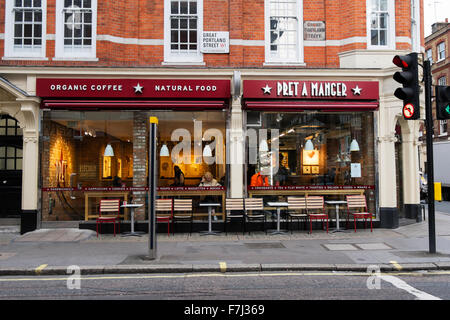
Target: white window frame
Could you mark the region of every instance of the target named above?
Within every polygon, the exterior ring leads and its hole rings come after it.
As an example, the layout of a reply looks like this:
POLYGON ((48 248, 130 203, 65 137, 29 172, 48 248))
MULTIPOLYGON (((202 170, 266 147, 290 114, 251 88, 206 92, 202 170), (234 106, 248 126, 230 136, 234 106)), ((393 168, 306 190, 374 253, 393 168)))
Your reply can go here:
POLYGON ((431 66, 432 65, 434 61, 433 62, 432 48, 430 48, 426 50, 426 57, 430 62, 431 66))
POLYGON ((420 5, 419 0, 411 0, 411 47, 413 52, 421 52, 420 47, 421 47, 420 28, 420 5))
POLYGON ((271 43, 270 20, 270 0, 265 0, 265 61, 264 65, 304 65, 304 50, 303 27, 303 0, 296 0, 297 12, 297 34, 296 41, 297 39, 296 57, 291 60, 287 60, 284 58, 275 57, 271 56, 270 51, 271 43))
POLYGON ((97 23, 97 0, 91 0, 92 12, 92 40, 90 50, 65 50, 64 45, 64 1, 63 0, 59 1, 56 1, 56 16, 55 39, 55 56, 52 60, 92 60, 97 61, 96 54, 97 23))
POLYGON ((366 32, 367 36, 367 48, 373 50, 395 50, 395 7, 395 0, 387 0, 387 6, 388 6, 387 10, 388 14, 387 29, 387 34, 386 45, 371 45, 371 26, 372 4, 372 0, 366 0, 366 10, 367 14, 366 18, 367 22, 366 32))
POLYGON ((446 56, 446 50, 445 41, 441 41, 437 46, 437 62, 439 62, 445 60, 446 56), (440 57, 442 52, 443 52, 443 56, 442 58, 440 57))
POLYGON ((437 83, 438 81, 438 85, 441 86, 446 86, 447 84, 446 77, 445 75, 440 77, 439 76, 437 83))
POLYGON ((190 53, 176 53, 172 52, 171 47, 171 27, 170 23, 171 9, 171 0, 164 0, 164 59, 163 64, 196 65, 204 65, 203 59, 203 55, 200 51, 201 43, 201 35, 203 32, 203 0, 197 0, 197 51, 190 53))
POLYGON ((447 120, 439 120, 439 136, 447 136, 448 134, 448 124, 447 120))
POLYGON ((4 55, 3 60, 7 60, 10 59, 14 60, 18 59, 37 60, 46 60, 46 33, 47 13, 46 15, 47 7, 47 0, 41 0, 42 16, 42 40, 40 49, 28 50, 23 49, 19 50, 14 48, 14 25, 15 19, 13 11, 14 5, 15 0, 6 0, 5 7, 5 28, 4 51, 4 55))

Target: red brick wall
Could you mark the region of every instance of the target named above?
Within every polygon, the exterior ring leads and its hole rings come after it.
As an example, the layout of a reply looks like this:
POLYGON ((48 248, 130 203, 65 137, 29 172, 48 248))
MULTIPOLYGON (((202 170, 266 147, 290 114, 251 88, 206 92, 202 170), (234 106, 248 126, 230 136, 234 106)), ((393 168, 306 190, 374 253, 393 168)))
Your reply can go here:
MULTIPOLYGON (((127 1, 102 1, 98 0, 97 35, 109 35, 126 39, 159 40, 164 39, 164 1, 133 0, 127 1)), ((203 26, 205 31, 230 31, 230 39, 247 40, 264 40, 264 0, 204 0, 204 21, 203 26)), ((49 61, 0 60, 0 65, 88 66, 161 67, 164 57, 163 45, 145 45, 123 44, 106 41, 97 41, 97 57, 100 61, 53 61, 54 51, 54 40, 46 40, 46 55, 49 61)), ((303 0, 304 21, 326 21, 326 40, 341 40, 353 37, 366 37, 366 0, 303 0)), ((232 45, 229 54, 204 54, 204 61, 207 67, 262 67, 264 62, 264 46, 248 46, 232 45)), ((304 47, 304 60, 307 67, 339 67, 338 53, 367 47, 365 43, 352 43, 345 45, 304 47)), ((396 0, 396 37, 410 37, 410 0, 396 0)), ((55 0, 47 0, 47 34, 55 34, 55 0)), ((4 33, 5 6, 4 0, 0 6, 0 33, 4 33)), ((410 43, 397 43, 397 49, 410 49, 410 43)), ((421 1, 421 33, 423 36, 423 1, 421 1)), ((0 40, 0 52, 4 53, 4 40, 0 40)))

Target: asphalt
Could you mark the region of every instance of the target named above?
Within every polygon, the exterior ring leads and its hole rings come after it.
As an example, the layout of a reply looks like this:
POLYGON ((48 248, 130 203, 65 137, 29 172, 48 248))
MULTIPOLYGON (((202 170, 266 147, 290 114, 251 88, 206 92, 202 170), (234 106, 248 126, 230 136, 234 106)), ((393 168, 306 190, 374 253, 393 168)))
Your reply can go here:
POLYGON ((259 232, 244 235, 240 232, 216 235, 200 235, 199 233, 170 235, 158 233, 156 244, 156 259, 149 259, 149 242, 147 233, 138 238, 108 235, 101 235, 97 238, 95 232, 68 227, 63 224, 57 224, 21 235, 15 226, 0 226, 0 276, 59 275, 68 275, 78 269, 84 275, 95 274, 223 272, 308 271, 340 271, 363 272, 373 271, 388 272, 398 272, 440 270, 450 270, 450 213, 436 212, 436 253, 429 253, 428 219, 422 222, 406 224, 394 229, 357 229, 356 234, 353 229, 335 233, 314 229, 312 235, 303 230, 281 235, 272 235, 259 232))

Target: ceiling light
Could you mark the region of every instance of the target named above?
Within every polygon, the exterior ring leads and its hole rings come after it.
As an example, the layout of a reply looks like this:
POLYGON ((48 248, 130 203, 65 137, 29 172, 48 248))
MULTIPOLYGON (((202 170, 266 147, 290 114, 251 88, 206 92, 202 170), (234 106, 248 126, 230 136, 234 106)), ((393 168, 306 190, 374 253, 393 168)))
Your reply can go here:
POLYGON ((169 150, 166 144, 164 144, 161 148, 160 152, 160 156, 163 157, 169 156, 170 154, 169 155, 169 150))
POLYGON ((269 151, 269 148, 266 140, 263 139, 260 143, 259 147, 259 151, 261 152, 265 152, 269 151))
POLYGON ((203 151, 203 157, 212 157, 212 151, 210 147, 208 146, 210 145, 206 145, 203 151))
POLYGON ((357 141, 355 140, 357 139, 353 139, 350 145, 350 150, 351 152, 356 151, 360 151, 359 145, 357 141))
POLYGON ((107 145, 104 152, 104 157, 112 157, 114 156, 114 152, 112 147, 111 144, 107 144, 107 145))
POLYGON ((313 144, 311 140, 307 140, 307 142, 306 142, 304 150, 309 151, 315 150, 314 149, 314 148, 313 144))

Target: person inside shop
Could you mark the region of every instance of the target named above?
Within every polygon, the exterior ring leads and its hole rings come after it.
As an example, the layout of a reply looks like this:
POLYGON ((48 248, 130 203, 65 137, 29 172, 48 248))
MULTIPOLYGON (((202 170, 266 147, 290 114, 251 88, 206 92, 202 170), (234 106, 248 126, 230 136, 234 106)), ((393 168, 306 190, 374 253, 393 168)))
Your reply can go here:
POLYGON ((176 187, 180 186, 184 186, 185 182, 185 179, 184 174, 181 169, 177 166, 174 166, 174 183, 170 186, 176 187))
MULTIPOLYGON (((201 181, 199 185, 199 187, 212 187, 221 186, 218 182, 213 176, 211 172, 207 171, 203 176, 201 181)), ((201 202, 214 203, 220 203, 218 196, 214 196, 208 195, 203 198, 202 196, 200 200, 201 202)), ((215 208, 212 208, 212 215, 214 218, 214 220, 217 220, 217 216, 215 214, 215 208)))
POLYGON ((120 177, 116 176, 113 179, 112 186, 115 187, 122 187, 122 181, 120 177))
POLYGON ((206 187, 221 186, 219 182, 215 179, 214 178, 211 172, 207 171, 203 176, 201 181, 199 185, 201 187, 206 187))
POLYGON ((327 177, 326 182, 327 185, 334 185, 336 174, 336 168, 332 167, 328 172, 326 176, 327 177))
POLYGON ((275 185, 278 186, 282 186, 286 184, 286 180, 289 174, 289 172, 287 168, 282 164, 283 162, 284 157, 280 152, 279 157, 280 157, 279 162, 279 167, 277 172, 275 176, 274 177, 275 185))
POLYGON ((250 186, 254 187, 269 186, 269 184, 268 177, 260 172, 256 172, 251 178, 251 181, 250 186))

